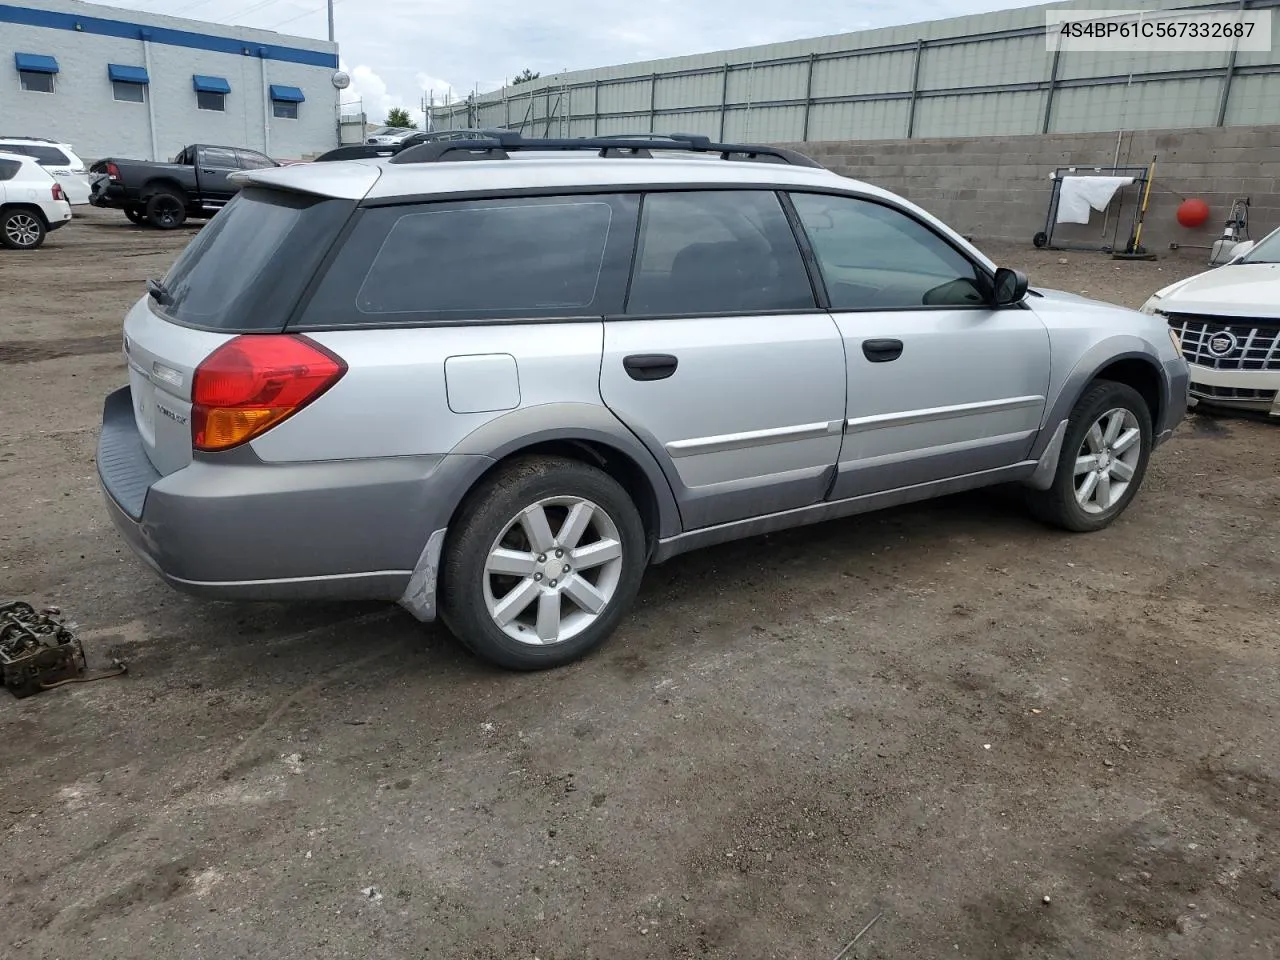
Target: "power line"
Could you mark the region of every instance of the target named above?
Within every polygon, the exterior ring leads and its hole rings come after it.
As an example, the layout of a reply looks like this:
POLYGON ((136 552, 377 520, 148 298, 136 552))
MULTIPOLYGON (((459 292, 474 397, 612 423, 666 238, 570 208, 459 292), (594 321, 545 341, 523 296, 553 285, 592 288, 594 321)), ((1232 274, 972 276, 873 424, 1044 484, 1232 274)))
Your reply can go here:
POLYGON ((244 15, 250 13, 263 9, 276 3, 281 2, 281 0, 262 0, 262 2, 257 3, 226 16, 229 22, 237 20, 244 15))
MULTIPOLYGON (((306 11, 273 24, 269 25, 266 29, 274 29, 278 27, 317 13, 323 12, 327 10, 328 5, 326 5, 306 11)), ((333 0, 333 5, 335 6, 344 1, 342 0, 333 0)))
POLYGON ((177 16, 197 7, 213 1, 211 0, 196 0, 196 2, 188 4, 178 8, 170 13, 171 16, 177 16))

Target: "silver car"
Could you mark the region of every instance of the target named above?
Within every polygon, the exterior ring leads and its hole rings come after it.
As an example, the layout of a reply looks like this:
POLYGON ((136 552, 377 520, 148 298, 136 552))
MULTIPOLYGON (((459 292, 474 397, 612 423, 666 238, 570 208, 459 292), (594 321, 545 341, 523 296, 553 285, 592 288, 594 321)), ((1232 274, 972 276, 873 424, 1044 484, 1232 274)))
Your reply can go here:
POLYGON ((1060 293, 1033 289, 920 208, 880 188, 840 177, 791 152, 686 139, 620 153, 610 140, 531 142, 510 134, 501 143, 441 142, 413 146, 394 157, 245 171, 239 193, 129 312, 123 329, 130 384, 106 398, 98 464, 111 516, 135 551, 175 588, 216 599, 388 598, 427 622, 438 617, 476 654, 516 670, 564 665, 603 642, 628 611, 647 565, 699 547, 998 483, 1023 483, 1039 516, 1070 531, 1098 531, 1134 500, 1153 452, 1186 413, 1189 371, 1164 319, 1060 293))

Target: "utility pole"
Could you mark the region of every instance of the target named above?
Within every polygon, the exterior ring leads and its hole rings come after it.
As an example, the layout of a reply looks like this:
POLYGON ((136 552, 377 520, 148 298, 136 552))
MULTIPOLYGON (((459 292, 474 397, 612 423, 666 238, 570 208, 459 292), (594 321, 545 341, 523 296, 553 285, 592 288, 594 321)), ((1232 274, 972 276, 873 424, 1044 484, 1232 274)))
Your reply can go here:
POLYGON ((333 43, 335 39, 334 18, 334 0, 327 0, 328 34, 329 43, 333 43))

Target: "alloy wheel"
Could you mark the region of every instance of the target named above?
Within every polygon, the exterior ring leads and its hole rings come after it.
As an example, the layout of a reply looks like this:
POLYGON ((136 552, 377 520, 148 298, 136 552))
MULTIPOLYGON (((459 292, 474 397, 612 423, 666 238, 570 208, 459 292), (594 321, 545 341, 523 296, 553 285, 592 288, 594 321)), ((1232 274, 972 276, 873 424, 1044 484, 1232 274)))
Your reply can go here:
POLYGON ((1135 476, 1142 453, 1141 430, 1136 416, 1128 408, 1118 407, 1106 411, 1091 425, 1077 453, 1074 468, 1074 486, 1077 503, 1088 514, 1100 514, 1109 510, 1122 499, 1135 476))
POLYGON ((542 499, 524 509, 507 524, 488 550, 484 571, 484 600, 494 623, 510 638, 528 645, 547 645, 565 642, 583 631, 598 619, 617 592, 623 569, 623 549, 617 524, 600 505, 579 497, 563 496, 542 499))
POLYGON ((40 240, 40 225, 34 215, 20 212, 10 216, 5 223, 5 229, 6 235, 16 247, 32 247, 40 240))

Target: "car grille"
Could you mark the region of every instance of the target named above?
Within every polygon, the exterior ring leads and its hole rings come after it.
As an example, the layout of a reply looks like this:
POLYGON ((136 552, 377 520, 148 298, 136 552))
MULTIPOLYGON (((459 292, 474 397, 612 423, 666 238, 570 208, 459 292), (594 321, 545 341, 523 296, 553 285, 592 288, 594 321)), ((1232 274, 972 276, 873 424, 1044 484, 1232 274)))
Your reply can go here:
POLYGON ((1277 394, 1277 390, 1268 390, 1219 386, 1195 383, 1191 384, 1191 392, 1197 396, 1209 399, 1244 401, 1254 401, 1268 403, 1274 402, 1277 394))
POLYGON ((1185 359, 1190 363, 1219 370, 1280 371, 1280 320, 1241 318, 1218 318, 1210 316, 1170 313, 1167 320, 1181 340, 1185 359))

